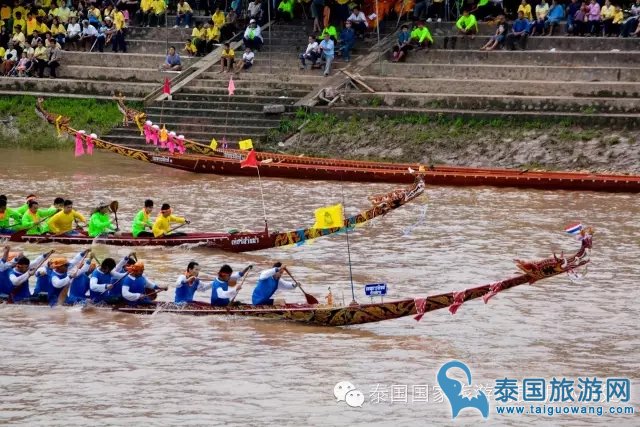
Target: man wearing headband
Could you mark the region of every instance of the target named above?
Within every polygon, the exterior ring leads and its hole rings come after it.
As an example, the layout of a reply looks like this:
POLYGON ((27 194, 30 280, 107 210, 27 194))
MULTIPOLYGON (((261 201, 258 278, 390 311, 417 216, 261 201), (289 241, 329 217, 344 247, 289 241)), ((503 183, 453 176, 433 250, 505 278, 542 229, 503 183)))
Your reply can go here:
POLYGON ((146 231, 147 229, 152 230, 153 224, 150 218, 151 213, 153 209, 154 204, 152 200, 146 199, 144 204, 144 208, 138 212, 134 218, 131 229, 133 237, 153 237, 153 233, 150 231, 146 231))
POLYGON ((241 284, 237 286, 236 285, 238 279, 246 274, 253 266, 251 265, 247 266, 243 271, 234 273, 232 269, 229 265, 224 265, 219 269, 218 277, 209 284, 200 286, 199 290, 205 291, 212 287, 211 302, 211 306, 227 306, 230 302, 238 293, 243 288, 241 284))
POLYGON ((186 234, 181 232, 177 233, 171 232, 171 223, 187 224, 191 223, 184 218, 176 216, 172 214, 172 210, 169 204, 165 203, 161 206, 161 211, 156 220, 153 226, 153 233, 156 238, 164 236, 183 236, 186 234))
POLYGON ((167 287, 161 287, 151 282, 143 275, 144 271, 144 264, 139 261, 134 264, 127 267, 128 275, 123 279, 122 290, 122 296, 130 305, 149 304, 153 303, 147 297, 145 293, 145 289, 160 290, 167 290, 167 287))
POLYGON ((289 289, 295 289, 297 285, 294 283, 281 279, 281 277, 284 272, 288 272, 287 268, 279 262, 276 262, 271 269, 265 270, 261 272, 255 289, 252 296, 252 305, 273 305, 274 301, 271 297, 278 290, 289 289))
POLYGON ((113 234, 118 231, 111 221, 109 214, 109 204, 102 202, 100 202, 90 217, 89 224, 88 233, 90 237, 94 237, 113 234))

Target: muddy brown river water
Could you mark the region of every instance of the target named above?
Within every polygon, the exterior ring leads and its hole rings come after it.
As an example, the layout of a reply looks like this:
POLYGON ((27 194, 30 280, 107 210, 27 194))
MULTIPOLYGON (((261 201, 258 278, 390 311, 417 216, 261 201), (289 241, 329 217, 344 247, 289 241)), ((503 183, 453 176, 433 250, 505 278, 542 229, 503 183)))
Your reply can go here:
MULTIPOLYGON (((562 230, 576 220, 596 227, 592 260, 587 276, 575 283, 564 275, 499 294, 486 305, 479 301, 465 303, 454 317, 446 310, 429 313, 419 322, 409 318, 359 326, 333 329, 245 318, 179 316, 160 313, 147 317, 71 308, 0 306, 0 425, 280 425, 284 426, 419 425, 639 425, 640 320, 638 195, 533 191, 516 189, 427 187, 427 196, 349 235, 356 299, 366 303, 365 283, 388 283, 388 299, 435 294, 496 281, 515 274, 514 258, 542 258, 559 251, 573 252, 579 244, 562 230), (495 393, 496 379, 554 378, 572 380, 585 377, 630 379, 631 397, 627 403, 584 403, 606 408, 604 415, 498 415, 498 401, 490 396, 490 414, 486 422, 477 410, 466 409, 452 422, 451 406, 434 388, 439 367, 453 358, 469 365, 473 383, 495 393), (334 397, 335 384, 350 381, 366 398, 362 407, 351 407, 334 397), (635 415, 611 415, 606 412, 611 405, 634 406, 635 415), (427 385, 428 402, 415 397, 427 385)), ((73 199, 78 210, 87 214, 98 201, 118 200, 120 228, 126 228, 146 197, 173 204, 174 212, 193 221, 188 231, 221 231, 231 229, 260 229, 264 223, 257 179, 197 175, 149 165, 103 153, 75 159, 70 152, 33 152, 1 150, 4 167, 0 168, 0 192, 9 195, 10 206, 19 205, 25 195, 33 191, 48 205, 58 194, 73 199)), ((338 235, 305 245, 243 254, 229 254, 198 248, 137 248, 149 277, 160 283, 172 284, 190 260, 197 260, 210 275, 226 262, 238 269, 251 262, 258 270, 277 260, 287 263, 308 292, 323 300, 330 286, 337 302, 351 301, 345 235, 338 235)), ((269 228, 283 230, 313 225, 313 209, 345 200, 347 214, 368 207, 368 195, 390 191, 395 185, 314 182, 263 179, 269 228)), ((95 245, 98 257, 126 255, 129 249, 95 245)), ((83 248, 47 245, 69 256, 83 248)), ((303 302, 302 293, 288 292, 280 295, 292 302, 303 302)), ((44 251, 45 247, 32 245, 20 248, 29 254, 44 251)), ((450 371, 450 376, 463 381, 462 371, 450 371)), ((239 296, 249 299, 253 282, 239 296)), ((206 301, 210 295, 202 292, 197 298, 206 301)), ((159 299, 173 298, 172 290, 159 299)))

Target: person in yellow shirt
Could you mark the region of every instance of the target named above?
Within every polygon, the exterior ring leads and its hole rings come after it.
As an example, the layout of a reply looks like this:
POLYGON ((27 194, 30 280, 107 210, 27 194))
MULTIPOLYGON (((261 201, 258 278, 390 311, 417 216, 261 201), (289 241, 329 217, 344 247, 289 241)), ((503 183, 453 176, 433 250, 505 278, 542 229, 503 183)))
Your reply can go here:
POLYGON ((22 18, 22 16, 19 12, 17 15, 18 17, 13 19, 12 27, 12 33, 15 34, 17 33, 17 28, 19 27, 22 32, 24 32, 26 28, 26 20, 22 18))
POLYGON ((140 5, 140 9, 136 13, 136 19, 139 27, 140 26, 148 27, 150 22, 150 18, 152 11, 152 4, 153 0, 141 0, 140 5))
POLYGON ((203 22, 197 22, 195 27, 192 31, 192 35, 191 33, 192 38, 191 43, 195 46, 196 50, 196 56, 204 56, 206 49, 206 31, 203 27, 203 22))
POLYGON ((195 44, 193 43, 192 39, 188 38, 190 39, 186 39, 185 45, 183 49, 188 55, 192 56, 196 56, 197 54, 197 48, 195 44))
POLYGON ((13 8, 12 12, 14 20, 19 19, 23 19, 27 16, 28 10, 19 3, 13 8), (19 14, 20 16, 17 15, 19 14))
POLYGON ((212 16, 212 20, 213 24, 219 28, 223 28, 222 27, 225 23, 225 16, 223 12, 218 8, 217 8, 212 16))
POLYGON ((532 5, 528 4, 527 0, 522 0, 521 3, 518 8, 517 12, 523 12, 524 18, 530 21, 532 21, 532 11, 531 6, 532 5))
POLYGON ((219 43, 220 35, 220 31, 218 27, 214 25, 213 26, 207 23, 205 24, 206 40, 206 52, 207 54, 213 51, 215 45, 219 43))
POLYGON ((171 223, 188 224, 191 222, 185 219, 186 218, 176 216, 172 214, 172 210, 169 204, 164 203, 161 208, 160 214, 158 216, 154 224, 152 230, 155 238, 166 236, 172 236, 172 237, 185 235, 185 233, 177 232, 171 232, 171 223))
POLYGON ((118 5, 118 9, 113 13, 113 18, 114 22, 115 32, 112 43, 112 51, 115 52, 122 51, 120 52, 126 53, 127 50, 125 38, 125 18, 122 10, 124 7, 124 5, 118 5))
POLYGON ((611 33, 611 28, 613 20, 615 13, 615 7, 611 4, 610 0, 606 0, 604 5, 602 6, 600 14, 603 26, 602 35, 605 36, 609 36, 611 33))
POLYGON ((619 35, 621 31, 621 27, 624 20, 624 15, 622 10, 620 6, 615 6, 615 10, 613 19, 610 30, 610 35, 613 36, 617 36, 619 35))
POLYGON ((86 223, 86 220, 84 216, 73 209, 73 202, 70 200, 65 200, 63 206, 63 210, 53 215, 47 222, 47 224, 51 233, 57 235, 79 235, 78 231, 74 230, 73 225, 74 220, 79 222, 86 223))
POLYGON ((38 23, 36 18, 32 13, 28 13, 27 15, 26 24, 26 38, 30 38, 35 30, 39 30, 39 23, 38 23))
POLYGON ((155 26, 159 27, 165 24, 165 15, 166 5, 164 0, 153 0, 152 5, 152 10, 151 21, 150 26, 155 26))
POLYGON ((232 72, 235 59, 235 54, 234 50, 230 47, 230 43, 225 41, 223 50, 221 56, 221 72, 232 72))
POLYGON ((10 31, 12 28, 13 23, 12 22, 12 10, 10 6, 6 5, 2 5, 0 8, 0 21, 3 21, 6 28, 10 31))
POLYGON ((38 22, 37 28, 36 28, 40 35, 43 35, 49 32, 50 32, 50 30, 48 26, 42 21, 44 21, 42 17, 38 17, 37 20, 37 24, 38 22))
POLYGON ((178 1, 177 9, 176 24, 173 28, 177 28, 184 23, 187 30, 191 26, 193 11, 189 4, 183 0, 178 1))
POLYGON ((64 46, 65 42, 66 32, 65 26, 60 22, 58 17, 54 17, 52 21, 51 28, 51 35, 60 46, 64 46))

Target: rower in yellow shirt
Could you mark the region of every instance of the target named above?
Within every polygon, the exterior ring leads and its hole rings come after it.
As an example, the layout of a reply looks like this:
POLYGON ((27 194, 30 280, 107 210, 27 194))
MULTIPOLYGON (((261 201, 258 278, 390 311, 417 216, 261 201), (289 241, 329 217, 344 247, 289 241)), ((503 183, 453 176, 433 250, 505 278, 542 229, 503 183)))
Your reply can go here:
POLYGON ((74 220, 84 223, 86 223, 86 220, 84 216, 73 209, 73 202, 70 200, 65 200, 63 206, 63 210, 53 215, 47 222, 49 230, 52 234, 76 235, 80 233, 74 230, 73 224, 74 220))
POLYGON ((171 232, 171 223, 188 224, 191 222, 182 217, 175 216, 172 214, 172 210, 169 204, 164 203, 161 208, 160 214, 157 217, 152 229, 155 238, 166 236, 182 236, 186 234, 179 232, 180 233, 171 232))

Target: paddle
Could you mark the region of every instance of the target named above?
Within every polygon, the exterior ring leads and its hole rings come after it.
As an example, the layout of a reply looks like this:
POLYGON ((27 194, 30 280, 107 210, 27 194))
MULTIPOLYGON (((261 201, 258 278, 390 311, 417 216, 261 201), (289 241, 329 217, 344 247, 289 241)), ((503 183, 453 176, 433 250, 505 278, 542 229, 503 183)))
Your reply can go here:
POLYGON ((118 220, 117 215, 117 211, 119 207, 119 202, 117 201, 112 201, 109 206, 110 211, 114 214, 116 225, 116 230, 119 230, 118 220))
POLYGON ((178 229, 191 223, 190 221, 186 221, 186 222, 175 227, 169 230, 156 238, 159 238, 167 236, 171 233, 178 229))
MULTIPOLYGON (((249 274, 249 271, 247 271, 243 276, 243 278, 238 288, 238 291, 230 301, 229 304, 230 305, 234 302, 240 291, 245 281, 249 274)), ((248 268, 250 271, 253 267, 253 265, 250 265, 248 268)))
POLYGON ((313 296, 305 292, 301 286, 301 285, 292 275, 288 270, 289 269, 285 269, 285 270, 289 276, 296 284, 305 296, 307 303, 311 305, 315 305, 319 303, 319 301, 313 296))
POLYGON ((155 289, 157 290, 152 290, 148 288, 145 288, 145 295, 141 296, 141 300, 143 298, 147 298, 152 301, 155 301, 157 298, 157 294, 160 292, 165 291, 168 289, 161 288, 155 289))
POLYGON ((20 285, 14 288, 9 294, 7 301, 8 304, 13 304, 15 296, 25 284, 28 286, 29 278, 33 276, 37 271, 44 263, 56 250, 52 250, 46 253, 42 261, 33 269, 29 269, 28 279, 20 285))
POLYGON ((75 277, 79 271, 82 267, 82 265, 86 259, 89 254, 92 253, 90 249, 88 249, 85 254, 82 258, 80 262, 77 264, 73 273, 69 273, 68 276, 71 279, 68 285, 65 285, 62 289, 57 300, 57 304, 60 305, 64 304, 65 300, 67 299, 71 283, 76 277, 75 277))
MULTIPOLYGON (((28 230, 32 229, 36 227, 50 218, 58 212, 55 212, 55 213, 40 219, 40 220, 24 229, 20 230, 20 231, 24 230, 28 230)), ((14 224, 8 227, 11 228, 22 226, 23 226, 20 222, 20 224, 14 224)))

